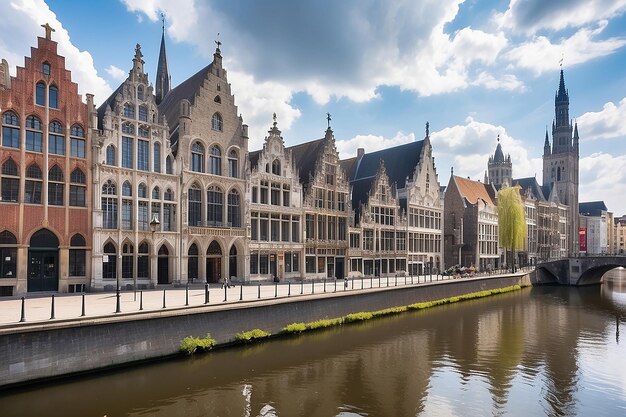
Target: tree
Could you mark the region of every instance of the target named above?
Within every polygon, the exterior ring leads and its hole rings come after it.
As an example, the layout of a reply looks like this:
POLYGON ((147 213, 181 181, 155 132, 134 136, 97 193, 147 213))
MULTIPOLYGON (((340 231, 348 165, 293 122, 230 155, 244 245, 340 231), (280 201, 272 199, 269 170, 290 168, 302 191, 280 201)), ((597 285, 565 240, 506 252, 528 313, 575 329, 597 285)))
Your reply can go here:
POLYGON ((499 235, 500 244, 503 248, 512 250, 512 271, 515 272, 515 249, 523 249, 525 240, 527 235, 527 226, 525 218, 525 212, 523 203, 521 199, 519 186, 503 188, 498 192, 497 198, 499 235))

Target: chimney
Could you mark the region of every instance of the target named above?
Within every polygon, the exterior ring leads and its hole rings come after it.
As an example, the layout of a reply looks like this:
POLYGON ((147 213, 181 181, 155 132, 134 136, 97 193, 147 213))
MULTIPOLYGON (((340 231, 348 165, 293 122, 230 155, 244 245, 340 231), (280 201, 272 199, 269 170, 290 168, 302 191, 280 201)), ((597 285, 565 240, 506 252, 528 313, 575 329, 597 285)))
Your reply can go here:
POLYGON ((365 150, 364 148, 358 148, 357 151, 357 159, 359 160, 364 156, 365 150))

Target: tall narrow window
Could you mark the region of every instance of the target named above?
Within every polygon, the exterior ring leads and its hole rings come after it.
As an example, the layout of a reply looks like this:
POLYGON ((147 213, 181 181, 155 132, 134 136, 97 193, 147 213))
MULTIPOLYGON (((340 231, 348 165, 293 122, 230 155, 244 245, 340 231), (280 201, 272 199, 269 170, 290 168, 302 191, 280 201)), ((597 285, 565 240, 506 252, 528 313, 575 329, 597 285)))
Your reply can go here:
POLYGON ((132 230, 133 226, 133 214, 132 191, 132 187, 128 181, 125 181, 122 186, 122 209, 121 228, 124 230, 132 230))
POLYGON ((137 170, 148 171, 149 169, 149 142, 144 140, 138 140, 137 159, 137 170))
POLYGON ((117 189, 115 183, 109 180, 102 186, 102 200, 103 222, 103 229, 117 229, 118 210, 117 189))
POLYGON ((142 85, 139 85, 137 88, 137 98, 140 100, 144 100, 144 89, 142 85))
POLYGON ((161 172, 161 147, 160 143, 156 142, 153 146, 153 168, 154 172, 159 173, 161 172))
POLYGON ((134 107, 131 103, 127 103, 125 104, 124 105, 123 112, 123 116, 129 118, 135 118, 135 111, 134 107))
POLYGON ((70 206, 79 207, 86 207, 86 177, 82 170, 77 168, 72 171, 70 178, 70 206))
POLYGON ((51 67, 49 63, 45 62, 43 63, 42 64, 42 73, 45 75, 50 75, 51 67))
POLYGON ((62 170, 56 165, 49 170, 48 177, 48 205, 55 205, 59 206, 65 204, 63 203, 64 197, 64 178, 62 170))
POLYGON ((71 127, 70 132, 70 155, 74 157, 82 158, 86 158, 86 148, 83 128, 79 125, 76 124, 71 127))
POLYGON ((200 142, 196 142, 192 144, 191 151, 191 170, 195 172, 204 172, 204 148, 200 142))
POLYGON ((210 186, 207 191, 207 222, 209 226, 222 226, 223 200, 223 193, 218 187, 214 186, 210 186))
POLYGON ((36 94, 35 96, 36 100, 36 104, 39 105, 44 106, 45 104, 45 94, 46 88, 45 83, 39 81, 36 85, 36 94))
POLYGON ((82 235, 76 234, 70 239, 69 262, 69 275, 74 277, 79 276, 81 277, 86 275, 86 242, 82 235))
POLYGON ((234 189, 229 192, 228 197, 228 221, 231 227, 241 227, 240 202, 240 196, 237 190, 234 189))
POLYGON ((42 148, 43 136, 42 127, 40 119, 35 116, 29 116, 26 120, 26 150, 37 152, 42 152, 42 148))
POLYGON ((237 152, 233 149, 231 149, 228 154, 228 173, 229 177, 236 178, 238 177, 238 156, 237 152))
POLYGON ((49 140, 48 153, 52 154, 65 155, 65 139, 63 135, 63 126, 57 121, 52 121, 49 126, 49 140))
POLYGON ((123 246, 122 259, 122 278, 133 278, 133 258, 134 250, 133 245, 129 243, 125 243, 123 246))
POLYGON ((148 127, 144 125, 139 125, 138 130, 138 135, 141 137, 145 138, 149 138, 150 136, 150 132, 149 127, 148 127))
MULTIPOLYGON (((163 231, 175 231, 175 221, 176 215, 175 204, 171 203, 164 203, 163 208, 163 216, 161 220, 161 223, 163 231)), ((173 201, 173 193, 171 189, 167 189, 164 193, 164 200, 169 201, 173 201)))
POLYGON ((200 225, 201 221, 201 197, 202 191, 195 183, 188 191, 188 222, 190 226, 196 226, 200 225))
POLYGON ((218 131, 222 131, 223 129, 223 122, 222 118, 220 114, 216 112, 216 113, 213 114, 212 119, 212 130, 218 131))
POLYGON ((210 149, 210 173, 214 175, 221 175, 221 150, 217 145, 213 145, 210 149))
POLYGON ((279 160, 277 159, 275 159, 272 163, 272 174, 277 175, 281 175, 281 165, 279 160))
POLYGON ((57 109, 58 107, 58 88, 55 86, 50 86, 49 89, 49 107, 52 108, 57 109))
POLYGON ((135 125, 131 123, 127 122, 126 122, 122 124, 122 133, 133 135, 135 134, 135 125))
POLYGON ((114 145, 109 145, 106 150, 106 164, 108 165, 115 166, 116 164, 116 150, 114 145))
POLYGON ((20 134, 19 119, 16 113, 8 111, 3 114, 2 127, 2 146, 6 147, 19 148, 20 146, 20 134))
POLYGON ((2 201, 17 202, 19 197, 19 186, 18 167, 12 159, 7 159, 9 160, 5 161, 2 167, 2 178, 0 183, 1 189, 1 193, 2 201))
POLYGON ((103 266, 103 279, 115 279, 117 276, 117 271, 116 264, 117 258, 116 249, 114 245, 109 241, 104 247, 103 266))
POLYGON ((28 167, 26 173, 24 200, 25 203, 36 204, 42 204, 42 174, 41 169, 34 163, 28 167))
POLYGON ((10 231, 5 230, 0 233, 0 259, 3 259, 0 263, 0 278, 16 278, 17 256, 17 239, 10 231))
POLYGON ((146 106, 141 105, 140 107, 139 105, 139 120, 145 122, 149 121, 148 120, 148 110, 146 106))
POLYGON ((127 168, 133 168, 134 142, 133 138, 124 136, 122 138, 122 167, 127 168))
POLYGON ((171 156, 168 155, 166 159, 166 169, 165 173, 168 174, 173 174, 172 165, 172 161, 171 156))
POLYGON ((198 249, 196 244, 192 244, 188 250, 188 261, 187 265, 188 279, 193 281, 198 279, 198 249))
POLYGON ((146 242, 142 242, 138 247, 137 268, 137 277, 141 279, 147 279, 149 276, 149 254, 148 245, 146 242))

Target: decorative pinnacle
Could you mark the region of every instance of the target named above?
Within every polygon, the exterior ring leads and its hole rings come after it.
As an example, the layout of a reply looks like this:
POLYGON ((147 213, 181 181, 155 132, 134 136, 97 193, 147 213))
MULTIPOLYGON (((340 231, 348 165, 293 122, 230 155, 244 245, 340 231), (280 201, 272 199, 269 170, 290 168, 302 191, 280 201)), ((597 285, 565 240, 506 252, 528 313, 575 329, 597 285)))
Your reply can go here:
POLYGON ((427 120, 426 125, 426 137, 429 137, 429 123, 427 120))
POLYGON ((327 117, 328 128, 330 128, 331 115, 328 111, 326 115, 327 117))
POLYGON ((277 123, 277 116, 275 112, 273 114, 273 126, 276 127, 277 123))
POLYGON ((215 42, 217 46, 217 50, 220 50, 220 47, 222 43, 221 42, 219 39, 220 34, 218 31, 217 35, 217 39, 213 42, 215 42))

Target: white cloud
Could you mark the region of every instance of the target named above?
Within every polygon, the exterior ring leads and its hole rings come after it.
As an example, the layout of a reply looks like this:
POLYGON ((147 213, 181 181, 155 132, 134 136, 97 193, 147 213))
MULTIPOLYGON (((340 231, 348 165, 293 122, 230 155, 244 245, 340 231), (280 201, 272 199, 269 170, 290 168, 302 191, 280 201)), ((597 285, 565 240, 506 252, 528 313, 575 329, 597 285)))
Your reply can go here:
POLYGON ((513 63, 514 68, 523 68, 531 70, 535 75, 539 75, 546 71, 554 71, 557 66, 559 57, 564 56, 566 66, 571 66, 609 55, 626 45, 626 37, 613 37, 601 40, 596 40, 608 24, 605 20, 595 28, 584 28, 579 30, 570 37, 561 39, 558 43, 553 43, 547 36, 537 36, 508 51, 503 56, 513 63))
POLYGON ((578 28, 600 20, 609 19, 624 13, 626 6, 626 0, 511 0, 507 10, 503 13, 496 15, 495 19, 501 27, 521 32, 532 34, 541 29, 547 29, 556 31, 571 27, 578 28))
POLYGON ((104 70, 110 75, 110 76, 113 80, 121 82, 125 81, 127 77, 127 72, 113 65, 108 65, 110 66, 104 70))
POLYGON ((81 51, 71 43, 69 34, 43 0, 16 0, 7 5, 2 6, 2 19, 0 19, 0 32, 11 36, 0 41, 0 56, 7 57, 11 66, 11 71, 15 74, 15 65, 23 66, 24 56, 30 54, 29 46, 36 46, 36 36, 44 36, 44 29, 39 26, 48 22, 55 30, 52 34, 52 39, 58 43, 58 53, 66 58, 66 64, 72 75, 72 80, 78 84, 80 93, 84 96, 87 92, 96 95, 96 101, 104 101, 113 91, 106 81, 97 74, 91 54, 85 51, 81 51))
POLYGON ((612 102, 606 103, 601 111, 597 112, 588 112, 579 117, 577 120, 580 136, 582 141, 602 139, 608 139, 622 137, 626 136, 626 123, 623 122, 626 120, 626 98, 624 98, 616 105, 612 102))
POLYGON ((521 92, 525 92, 526 88, 523 82, 518 79, 515 75, 510 74, 506 74, 497 79, 493 75, 484 71, 479 73, 476 79, 472 81, 471 85, 483 86, 491 90, 498 89, 521 92))
POLYGON ((595 153, 589 156, 581 158, 579 164, 579 173, 580 183, 579 202, 603 200, 607 206, 608 209, 618 215, 626 214, 626 201, 624 198, 624 190, 626 190, 626 155, 619 155, 615 156, 604 153, 595 153))
POLYGON ((374 152, 379 150, 401 145, 415 141, 415 133, 410 133, 406 134, 402 132, 397 132, 395 136, 391 138, 386 138, 382 136, 372 135, 358 135, 350 139, 336 141, 336 147, 339 153, 340 159, 347 159, 357 156, 357 148, 364 148, 365 152, 368 153, 374 152))

